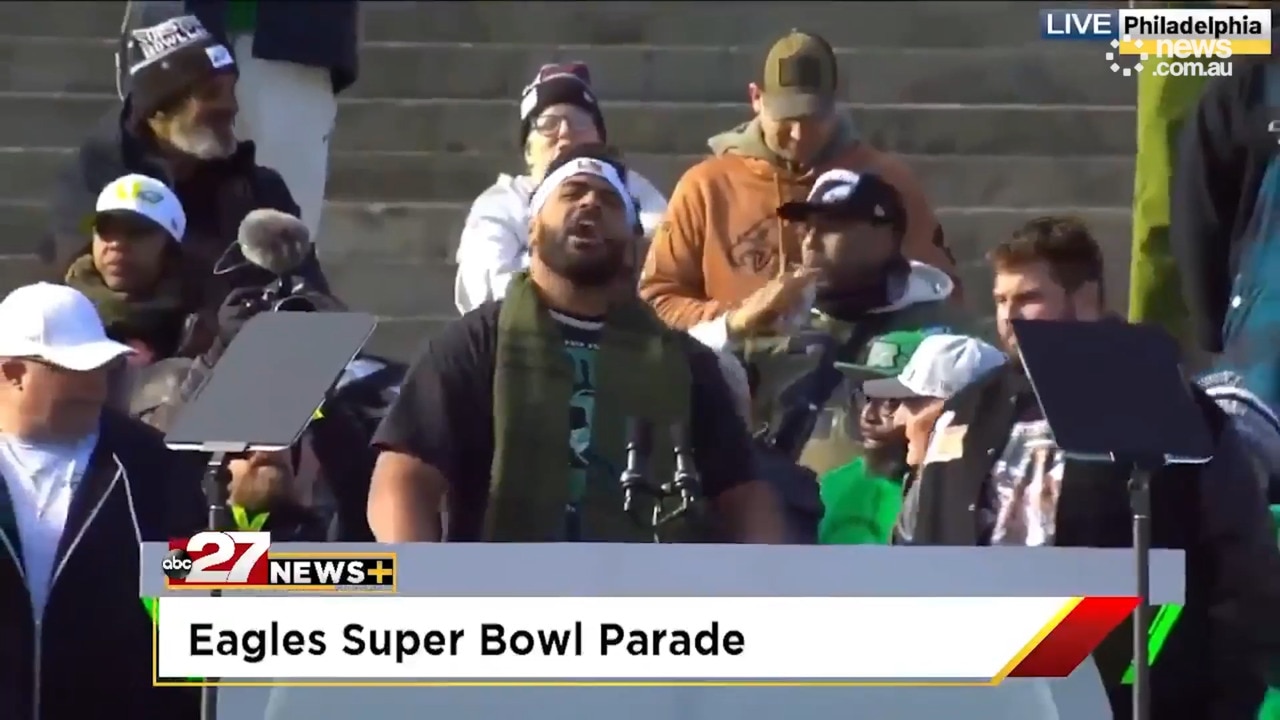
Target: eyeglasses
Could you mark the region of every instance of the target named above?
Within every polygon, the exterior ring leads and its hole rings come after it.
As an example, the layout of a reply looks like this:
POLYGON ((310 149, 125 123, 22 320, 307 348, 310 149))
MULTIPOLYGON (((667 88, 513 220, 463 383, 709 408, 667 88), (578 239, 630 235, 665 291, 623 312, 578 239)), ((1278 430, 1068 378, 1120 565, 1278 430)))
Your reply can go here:
POLYGON ((570 114, 550 113, 539 116, 532 121, 532 129, 543 136, 552 137, 559 133, 562 127, 566 127, 572 134, 594 128, 594 120, 588 116, 577 114, 570 114))

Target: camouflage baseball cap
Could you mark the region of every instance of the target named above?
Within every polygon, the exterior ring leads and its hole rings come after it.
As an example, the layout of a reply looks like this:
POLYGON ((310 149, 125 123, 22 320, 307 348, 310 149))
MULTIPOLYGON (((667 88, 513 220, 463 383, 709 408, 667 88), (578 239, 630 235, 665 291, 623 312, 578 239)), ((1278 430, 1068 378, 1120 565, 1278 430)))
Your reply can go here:
POLYGON ((761 86, 761 97, 765 113, 776 119, 791 119, 829 112, 834 106, 838 85, 836 56, 829 43, 818 35, 794 30, 773 44, 765 60, 761 86))
POLYGON ((848 377, 858 380, 864 380, 895 377, 899 375, 922 342, 930 333, 923 330, 892 331, 874 338, 867 346, 863 356, 858 363, 847 363, 838 362, 834 365, 848 377))

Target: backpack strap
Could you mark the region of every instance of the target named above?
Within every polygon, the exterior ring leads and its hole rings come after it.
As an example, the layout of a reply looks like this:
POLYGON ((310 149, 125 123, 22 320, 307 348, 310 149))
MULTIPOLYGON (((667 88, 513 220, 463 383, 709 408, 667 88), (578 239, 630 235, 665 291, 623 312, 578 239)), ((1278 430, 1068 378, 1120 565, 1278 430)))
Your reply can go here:
POLYGON ((849 338, 843 342, 833 342, 825 344, 817 367, 810 373, 782 392, 784 410, 776 428, 765 437, 767 447, 783 454, 794 462, 798 460, 831 396, 844 380, 844 374, 836 368, 835 363, 847 348, 858 348, 880 333, 879 317, 871 316, 865 321, 856 324, 849 338))

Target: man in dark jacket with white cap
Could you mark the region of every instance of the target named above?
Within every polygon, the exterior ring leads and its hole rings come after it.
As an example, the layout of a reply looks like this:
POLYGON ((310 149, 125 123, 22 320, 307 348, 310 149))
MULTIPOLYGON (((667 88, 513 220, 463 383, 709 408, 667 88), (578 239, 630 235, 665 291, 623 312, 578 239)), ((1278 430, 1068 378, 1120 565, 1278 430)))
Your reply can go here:
POLYGON ((16 289, 0 302, 0 514, 0 672, 3 717, 62 720, 110 714, 125 718, 189 719, 198 715, 198 690, 153 687, 151 620, 138 596, 142 542, 189 536, 205 526, 200 464, 165 448, 160 433, 105 407, 109 370, 132 350, 108 338, 94 306, 84 295, 66 286, 40 283, 16 289), (92 703, 106 701, 96 713, 92 703))
MULTIPOLYGON (((187 220, 182 249, 194 277, 204 278, 202 317, 209 318, 232 287, 263 287, 274 279, 269 272, 241 262, 220 262, 226 254, 237 254, 234 244, 241 223, 250 211, 266 207, 296 216, 301 212, 278 173, 257 163, 254 143, 237 141, 233 130, 238 111, 235 93, 239 69, 229 50, 193 16, 181 16, 131 31, 126 61, 132 85, 122 107, 105 117, 60 174, 52 203, 52 226, 42 253, 53 278, 62 280, 71 261, 85 253, 92 238, 89 228, 99 193, 113 180, 133 172, 161 180, 171 187, 183 206, 187 220), (215 276, 212 271, 219 264, 237 270, 215 276)), ((328 290, 317 261, 311 256, 299 271, 313 289, 328 290)), ((212 324, 206 321, 201 330, 212 332, 212 324)))

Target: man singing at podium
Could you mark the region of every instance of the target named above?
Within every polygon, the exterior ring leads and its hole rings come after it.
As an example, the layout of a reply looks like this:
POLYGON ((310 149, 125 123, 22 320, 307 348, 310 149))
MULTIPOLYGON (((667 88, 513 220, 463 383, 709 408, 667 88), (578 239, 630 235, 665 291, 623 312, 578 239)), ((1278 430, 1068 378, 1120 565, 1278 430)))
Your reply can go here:
POLYGON ((455 321, 426 343, 373 442, 382 451, 374 470, 368 508, 370 525, 379 541, 640 542, 715 539, 763 543, 782 541, 784 528, 772 488, 756 479, 749 436, 713 353, 685 335, 665 327, 635 295, 628 259, 637 239, 637 208, 625 183, 626 167, 590 147, 569 149, 553 162, 531 198, 531 268, 513 279, 503 300, 486 303, 455 321), (692 514, 657 531, 624 512, 626 494, 618 479, 627 467, 637 419, 653 428, 647 483, 668 483, 673 476, 677 449, 685 444, 700 476, 699 500, 711 511, 705 523, 692 514))

